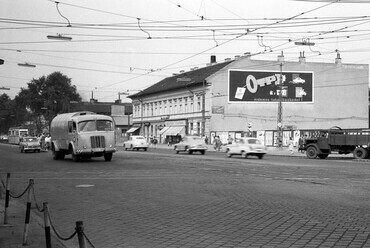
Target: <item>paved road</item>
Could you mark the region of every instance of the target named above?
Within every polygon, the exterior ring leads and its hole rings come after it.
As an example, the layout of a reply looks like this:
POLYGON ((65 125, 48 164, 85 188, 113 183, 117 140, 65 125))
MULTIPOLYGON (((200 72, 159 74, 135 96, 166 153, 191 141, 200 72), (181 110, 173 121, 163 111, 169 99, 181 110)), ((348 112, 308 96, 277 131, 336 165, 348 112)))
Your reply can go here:
MULTIPOLYGON (((104 162, 102 158, 97 158, 81 163, 75 163, 69 158, 63 161, 53 161, 48 153, 32 154, 20 154, 15 147, 0 145, 0 155, 3 159, 0 166, 0 173, 10 172, 12 176, 12 190, 19 192, 26 187, 29 178, 35 179, 35 190, 38 202, 48 201, 54 226, 65 236, 69 236, 74 230, 75 222, 79 220, 84 221, 86 235, 96 247, 360 247, 370 246, 370 194, 368 185, 370 178, 370 163, 358 162, 348 159, 312 160, 294 157, 266 156, 263 160, 255 159, 226 158, 224 154, 211 152, 205 155, 174 154, 171 150, 159 149, 146 152, 119 151, 110 162, 104 162)), ((77 247, 77 239, 65 243, 67 247, 77 247)))

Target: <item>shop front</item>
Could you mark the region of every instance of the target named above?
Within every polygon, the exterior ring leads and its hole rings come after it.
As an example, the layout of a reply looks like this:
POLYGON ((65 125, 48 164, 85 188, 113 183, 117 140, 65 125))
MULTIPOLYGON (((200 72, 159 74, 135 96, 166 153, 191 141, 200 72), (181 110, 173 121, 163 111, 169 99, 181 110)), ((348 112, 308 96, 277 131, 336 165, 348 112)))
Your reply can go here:
POLYGON ((160 137, 160 142, 162 143, 166 143, 170 145, 180 142, 182 137, 186 135, 186 120, 181 120, 179 121, 166 121, 165 123, 165 127, 161 129, 159 133, 160 137))

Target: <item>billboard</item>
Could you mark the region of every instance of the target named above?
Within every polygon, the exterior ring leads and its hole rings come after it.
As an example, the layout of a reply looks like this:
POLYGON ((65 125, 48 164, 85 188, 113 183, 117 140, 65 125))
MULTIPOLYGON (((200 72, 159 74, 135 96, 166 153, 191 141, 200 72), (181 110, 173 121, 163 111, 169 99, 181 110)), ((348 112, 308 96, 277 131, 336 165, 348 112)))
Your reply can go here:
POLYGON ((228 101, 232 103, 239 102, 279 102, 280 86, 280 82, 282 78, 282 102, 295 102, 293 103, 303 102, 308 103, 313 102, 313 72, 301 71, 303 72, 291 71, 284 71, 281 73, 278 71, 260 71, 238 70, 234 70, 230 69, 228 77, 229 81, 228 91, 229 89, 229 97, 228 101))

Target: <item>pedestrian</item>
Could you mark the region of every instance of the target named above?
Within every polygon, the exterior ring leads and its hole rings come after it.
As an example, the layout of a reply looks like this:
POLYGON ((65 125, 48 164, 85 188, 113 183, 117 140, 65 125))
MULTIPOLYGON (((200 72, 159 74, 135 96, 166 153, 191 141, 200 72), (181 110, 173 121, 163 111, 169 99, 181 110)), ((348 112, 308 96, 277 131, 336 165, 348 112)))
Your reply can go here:
POLYGON ((228 144, 232 144, 233 140, 234 139, 230 136, 232 135, 229 135, 227 140, 228 142, 228 144))
POLYGON ((298 152, 304 153, 304 144, 303 135, 299 137, 298 144, 298 152))
POLYGON ((205 136, 204 140, 207 145, 208 145, 208 138, 209 137, 205 136))
POLYGON ((291 136, 289 139, 289 143, 288 146, 289 144, 290 155, 293 155, 294 153, 294 149, 293 151, 294 147, 293 140, 291 136))
POLYGON ((214 140, 214 149, 218 151, 222 150, 221 149, 222 144, 221 140, 219 136, 216 136, 214 140))
POLYGON ((154 147, 157 147, 158 141, 156 137, 154 135, 153 139, 153 143, 154 147))

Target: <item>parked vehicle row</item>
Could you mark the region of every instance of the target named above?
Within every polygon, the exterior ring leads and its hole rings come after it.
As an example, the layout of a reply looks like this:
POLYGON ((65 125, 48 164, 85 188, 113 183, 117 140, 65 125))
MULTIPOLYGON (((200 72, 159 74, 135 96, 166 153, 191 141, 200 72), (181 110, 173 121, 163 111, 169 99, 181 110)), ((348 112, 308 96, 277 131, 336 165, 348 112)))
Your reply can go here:
MULTIPOLYGON (((266 147, 261 143, 259 139, 250 137, 245 137, 236 139, 234 143, 226 145, 226 156, 231 157, 237 155, 241 156, 242 158, 246 158, 249 156, 255 156, 262 159, 267 152, 266 147)), ((177 154, 181 152, 192 154, 198 152, 204 155, 208 149, 208 147, 203 138, 196 136, 189 136, 184 136, 180 142, 174 145, 174 150, 177 154)), ((149 145, 144 136, 132 135, 123 145, 124 150, 137 150, 142 149, 147 152, 149 145)))

